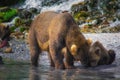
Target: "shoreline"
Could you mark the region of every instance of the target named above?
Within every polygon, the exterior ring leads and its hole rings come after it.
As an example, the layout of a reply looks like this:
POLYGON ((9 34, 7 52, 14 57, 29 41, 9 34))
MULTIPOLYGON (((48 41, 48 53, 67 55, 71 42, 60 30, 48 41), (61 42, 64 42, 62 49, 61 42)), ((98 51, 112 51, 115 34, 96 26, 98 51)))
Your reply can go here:
MULTIPOLYGON (((91 38, 93 42, 97 41, 97 40, 101 42, 105 48, 109 49, 113 49, 114 50, 118 53, 120 53, 118 49, 120 49, 120 33, 84 33, 83 35, 87 38, 85 39, 90 38, 91 38)), ((12 38, 9 42, 10 45, 13 51, 13 53, 6 53, 0 52, 0 55, 6 58, 8 57, 9 58, 21 60, 29 60, 30 56, 29 55, 29 46, 25 41, 24 39, 18 39, 12 38)))
MULTIPOLYGON (((92 42, 94 42, 98 40, 104 45, 107 50, 110 49, 111 49, 115 50, 116 54, 116 58, 114 62, 110 65, 105 65, 104 67, 104 65, 92 68, 89 69, 93 69, 103 71, 118 73, 120 73, 120 50, 119 52, 120 48, 120 33, 101 33, 99 34, 93 33, 91 34, 85 34, 83 35, 87 38, 85 39, 90 38, 94 41, 92 42)), ((11 41, 10 39, 10 43, 9 41, 11 47, 12 47, 14 53, 1 53, 0 51, 0 56, 2 56, 4 58, 12 59, 16 61, 28 62, 29 64, 30 60, 29 50, 29 46, 25 41, 25 40, 12 39, 11 41)), ((39 64, 42 65, 49 65, 49 60, 46 52, 45 51, 45 55, 43 51, 42 56, 41 54, 39 61, 40 59, 39 64)), ((81 68, 81 65, 80 66, 81 68)))

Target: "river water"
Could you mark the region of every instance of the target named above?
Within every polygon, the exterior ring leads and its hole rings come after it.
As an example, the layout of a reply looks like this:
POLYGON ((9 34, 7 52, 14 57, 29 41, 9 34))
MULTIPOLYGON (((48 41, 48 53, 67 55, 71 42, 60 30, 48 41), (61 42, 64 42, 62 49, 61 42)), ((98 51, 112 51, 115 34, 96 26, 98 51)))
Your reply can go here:
POLYGON ((29 62, 21 62, 9 60, 9 61, 5 63, 5 65, 0 66, 0 80, 120 80, 120 74, 115 72, 108 71, 104 71, 104 69, 107 70, 105 69, 110 69, 111 71, 112 66, 114 69, 115 65, 105 66, 98 67, 94 68, 85 68, 81 65, 78 65, 78 62, 76 62, 76 67, 77 67, 76 69, 60 70, 55 70, 55 69, 50 67, 48 62, 50 62, 46 58, 47 55, 42 55, 41 61, 40 62, 40 66, 38 68, 32 67, 30 66, 29 62))
POLYGON ((41 67, 35 68, 31 68, 29 65, 20 63, 21 64, 12 64, 1 66, 0 67, 1 67, 0 70, 0 80, 120 80, 120 76, 119 76, 120 74, 116 74, 113 72, 109 72, 99 71, 91 69, 81 69, 77 68, 79 69, 63 70, 57 70, 51 69, 51 68, 47 66, 43 66, 43 64, 41 67))
MULTIPOLYGON (((64 11, 65 10, 69 11, 72 5, 83 1, 85 0, 58 0, 62 2, 62 3, 58 4, 60 5, 55 4, 51 6, 42 6, 42 2, 45 2, 47 0, 26 0, 24 4, 19 7, 24 8, 34 8, 32 7, 39 9, 37 10, 41 10, 41 12, 47 11, 50 10, 58 11, 63 10, 64 11)), ((50 1, 51 0, 49 0, 49 1, 50 1)))
POLYGON ((40 62, 40 66, 36 68, 35 67, 31 67, 29 63, 30 62, 22 61, 24 62, 19 61, 15 61, 9 60, 6 61, 5 64, 0 66, 0 80, 120 80, 120 73, 115 71, 116 72, 112 71, 109 70, 111 70, 117 67, 116 66, 115 64, 114 64, 107 66, 106 65, 93 68, 86 68, 81 65, 77 62, 75 63, 76 69, 57 70, 53 69, 55 68, 50 67, 49 62, 47 58, 47 54, 43 54, 45 55, 42 55, 40 62))

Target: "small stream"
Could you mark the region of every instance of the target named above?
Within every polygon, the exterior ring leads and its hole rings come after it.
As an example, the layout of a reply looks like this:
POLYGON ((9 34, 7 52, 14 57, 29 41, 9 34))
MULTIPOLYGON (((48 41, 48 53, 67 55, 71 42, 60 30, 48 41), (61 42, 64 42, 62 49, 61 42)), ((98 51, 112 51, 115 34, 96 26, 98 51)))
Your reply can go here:
MULTIPOLYGON (((46 60, 47 55, 42 55, 41 61, 40 62, 40 66, 36 68, 35 67, 31 67, 29 63, 29 62, 14 61, 10 60, 6 61, 5 64, 0 66, 0 80, 120 80, 120 73, 112 72, 108 71, 104 71, 105 67, 107 69, 116 67, 115 65, 111 65, 108 67, 109 66, 104 66, 93 68, 84 68, 83 66, 79 65, 76 69, 56 70, 55 69, 50 67, 48 62, 49 62, 47 58, 46 60), (41 62, 42 60, 42 64, 41 62)), ((78 64, 77 62, 76 64, 78 64)))

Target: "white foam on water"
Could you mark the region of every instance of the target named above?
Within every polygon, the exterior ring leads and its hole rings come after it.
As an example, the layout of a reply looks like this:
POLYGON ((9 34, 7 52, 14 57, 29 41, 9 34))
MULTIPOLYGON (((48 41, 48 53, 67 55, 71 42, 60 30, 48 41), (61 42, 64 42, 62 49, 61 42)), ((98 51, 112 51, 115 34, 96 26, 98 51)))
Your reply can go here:
POLYGON ((69 11, 72 5, 75 4, 79 3, 80 2, 85 1, 83 0, 69 0, 69 1, 61 3, 60 5, 56 5, 49 7, 43 7, 41 11, 42 12, 50 10, 57 11, 65 11, 65 10, 69 11))
POLYGON ((85 1, 83 0, 69 0, 62 3, 58 5, 57 4, 52 6, 48 6, 42 7, 41 5, 43 0, 26 0, 25 3, 20 7, 23 8, 28 8, 26 9, 31 8, 33 7, 38 9, 39 11, 41 9, 42 12, 46 11, 51 10, 57 11, 62 10, 62 11, 67 10, 69 11, 72 5, 75 4, 79 3, 80 2, 85 1))
POLYGON ((26 0, 24 4, 22 4, 24 5, 20 7, 23 8, 32 8, 33 7, 38 9, 41 8, 41 2, 43 1, 39 0, 26 0))
POLYGON ((110 27, 113 27, 120 26, 120 21, 119 20, 115 20, 117 21, 110 23, 110 27))

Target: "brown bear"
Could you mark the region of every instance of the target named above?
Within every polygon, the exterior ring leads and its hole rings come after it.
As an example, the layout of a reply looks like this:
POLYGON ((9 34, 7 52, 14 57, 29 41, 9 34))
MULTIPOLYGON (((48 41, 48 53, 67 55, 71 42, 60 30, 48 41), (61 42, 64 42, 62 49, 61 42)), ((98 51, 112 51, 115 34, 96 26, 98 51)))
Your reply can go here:
POLYGON ((42 13, 35 18, 31 25, 31 27, 29 31, 29 42, 30 46, 31 60, 32 65, 37 66, 38 66, 38 62, 39 54, 43 51, 48 51, 49 53, 50 58, 51 62, 51 66, 55 67, 56 69, 73 68, 74 68, 73 62, 75 61, 73 60, 80 60, 83 65, 88 65, 89 60, 88 58, 88 54, 90 45, 89 44, 89 40, 87 41, 84 36, 80 31, 79 27, 76 23, 72 16, 68 13, 67 12, 61 13, 59 13, 51 11, 47 11, 42 13), (63 53, 65 47, 66 49, 65 51, 63 55, 63 53))
POLYGON ((10 35, 10 31, 9 26, 8 26, 4 24, 0 23, 0 40, 1 38, 0 48, 2 48, 8 44, 9 39, 10 35))
POLYGON ((90 59, 89 57, 90 61, 89 59, 90 63, 89 66, 93 66, 102 65, 107 65, 112 63, 115 59, 115 55, 116 55, 115 51, 110 49, 111 50, 108 50, 102 45, 103 44, 98 41, 97 40, 94 44, 93 42, 93 46, 92 44, 89 51, 89 55, 90 59))

